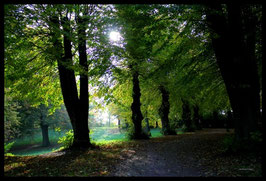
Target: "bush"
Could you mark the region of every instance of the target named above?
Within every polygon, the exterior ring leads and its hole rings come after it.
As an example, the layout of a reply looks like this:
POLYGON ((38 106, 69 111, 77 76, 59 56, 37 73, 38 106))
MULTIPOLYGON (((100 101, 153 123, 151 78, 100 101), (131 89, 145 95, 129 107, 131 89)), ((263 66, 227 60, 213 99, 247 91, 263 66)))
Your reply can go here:
POLYGON ((9 142, 11 143, 4 143, 4 151, 5 155, 13 155, 9 153, 8 153, 12 146, 13 146, 14 142, 9 142))
POLYGON ((74 136, 73 130, 70 130, 64 134, 66 135, 62 137, 60 137, 58 142, 59 144, 63 144, 63 146, 61 146, 65 149, 68 148, 73 144, 74 136))

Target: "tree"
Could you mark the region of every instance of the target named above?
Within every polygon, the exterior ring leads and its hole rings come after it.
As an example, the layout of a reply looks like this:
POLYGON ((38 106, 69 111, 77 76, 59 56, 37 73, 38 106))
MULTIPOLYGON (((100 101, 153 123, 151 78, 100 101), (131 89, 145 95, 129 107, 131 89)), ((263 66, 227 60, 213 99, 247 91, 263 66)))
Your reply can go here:
POLYGON ((60 25, 59 16, 61 13, 59 8, 58 12, 52 16, 50 20, 57 27, 51 27, 51 31, 55 40, 53 43, 56 48, 60 53, 57 57, 58 67, 60 79, 62 93, 64 100, 65 105, 69 115, 73 129, 74 135, 73 147, 90 147, 91 145, 89 137, 88 120, 88 76, 87 78, 88 71, 86 53, 86 45, 84 42, 85 40, 80 38, 85 35, 85 30, 82 26, 82 21, 80 17, 78 17, 79 35, 78 43, 79 57, 79 64, 83 69, 84 73, 80 73, 80 97, 78 97, 78 94, 74 70, 67 68, 66 65, 73 65, 71 45, 71 32, 70 21, 68 18, 68 11, 61 21, 64 33, 63 36, 64 49, 63 49, 59 39, 60 35, 56 29, 60 29, 60 25), (61 53, 64 52, 64 54, 61 53))
POLYGON ((164 135, 169 135, 174 134, 174 135, 176 134, 175 131, 170 130, 169 120, 168 116, 170 108, 169 99, 169 93, 162 84, 159 88, 160 91, 162 95, 162 102, 161 106, 159 110, 159 114, 161 118, 162 124, 162 131, 164 135))
POLYGON ((103 48, 106 43, 106 40, 103 29, 106 27, 104 18, 106 17, 101 9, 108 8, 108 6, 102 5, 49 5, 40 4, 36 5, 6 5, 5 24, 6 29, 5 36, 5 49, 6 55, 5 60, 7 64, 5 71, 6 77, 6 86, 13 89, 18 98, 27 100, 36 105, 43 103, 48 104, 51 100, 53 105, 52 112, 61 105, 63 98, 74 130, 74 147, 79 147, 84 145, 84 147, 90 146, 88 124, 88 74, 96 79, 103 74, 108 67, 109 54, 108 47, 103 48), (87 57, 87 46, 90 45, 90 58, 87 57), (78 77, 76 74, 77 71, 79 76, 79 81, 75 81, 78 77), (61 84, 62 96, 59 92, 61 84), (69 18, 75 14, 76 18, 69 18), (13 56, 16 51, 17 57, 13 56), (14 24, 18 26, 14 28, 14 24))
POLYGON ((125 48, 128 55, 128 67, 130 70, 132 76, 133 90, 132 95, 133 101, 131 105, 132 116, 132 120, 134 127, 133 138, 136 139, 148 138, 148 136, 143 133, 142 128, 142 124, 143 116, 141 110, 141 101, 140 103, 141 93, 139 84, 139 80, 141 61, 147 59, 147 52, 150 48, 149 46, 145 46, 147 42, 143 38, 144 34, 142 32, 143 28, 151 21, 151 18, 145 14, 145 10, 150 8, 147 6, 138 5, 132 6, 127 5, 125 6, 116 6, 117 10, 118 19, 121 23, 123 27, 122 31, 126 42, 125 48))
POLYGON ((218 66, 219 66, 226 88, 233 111, 235 124, 236 141, 242 141, 250 138, 250 133, 257 129, 257 125, 260 115, 260 98, 259 94, 260 90, 257 66, 254 57, 255 38, 256 30, 256 23, 258 22, 257 15, 251 11, 250 6, 244 5, 239 5, 228 3, 225 8, 228 15, 226 16, 220 4, 212 5, 206 12, 208 24, 213 33, 212 37, 211 35, 213 48, 216 56, 218 66), (247 12, 243 12, 244 8, 248 8, 247 12), (244 18, 243 14, 247 16, 250 18, 244 18))

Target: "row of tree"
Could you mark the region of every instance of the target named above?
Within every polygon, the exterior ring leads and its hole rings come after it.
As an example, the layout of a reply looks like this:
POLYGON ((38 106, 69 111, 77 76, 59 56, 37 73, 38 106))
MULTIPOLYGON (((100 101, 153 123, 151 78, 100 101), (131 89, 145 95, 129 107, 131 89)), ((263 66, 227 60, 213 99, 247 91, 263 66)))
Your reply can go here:
POLYGON ((162 130, 165 135, 175 133, 171 128, 169 120, 183 120, 188 130, 191 130, 191 119, 199 127, 200 116, 215 111, 232 111, 237 142, 249 138, 251 132, 257 130, 261 115, 260 110, 261 106, 262 34, 262 5, 230 4, 200 5, 171 5, 163 4, 147 5, 45 5, 41 4, 33 5, 5 5, 5 86, 11 90, 10 94, 13 98, 30 100, 34 104, 44 104, 49 102, 54 106, 49 110, 54 111, 63 101, 68 113, 74 133, 73 147, 87 147, 91 145, 89 137, 88 118, 89 99, 91 102, 96 96, 101 97, 113 108, 113 113, 121 120, 125 120, 134 127, 133 138, 139 139, 148 137, 142 130, 142 122, 147 120, 162 121, 162 130), (108 31, 119 31, 122 37, 120 42, 110 42, 108 38, 108 31), (90 91, 88 85, 92 86, 90 91))

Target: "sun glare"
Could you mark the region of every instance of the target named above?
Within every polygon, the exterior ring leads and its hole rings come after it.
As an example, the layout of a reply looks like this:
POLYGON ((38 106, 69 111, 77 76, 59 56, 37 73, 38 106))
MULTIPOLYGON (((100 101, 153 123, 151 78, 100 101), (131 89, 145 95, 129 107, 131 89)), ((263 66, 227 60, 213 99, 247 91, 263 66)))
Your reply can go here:
POLYGON ((120 38, 121 37, 119 32, 112 31, 112 33, 111 31, 109 36, 111 41, 118 41, 120 38))

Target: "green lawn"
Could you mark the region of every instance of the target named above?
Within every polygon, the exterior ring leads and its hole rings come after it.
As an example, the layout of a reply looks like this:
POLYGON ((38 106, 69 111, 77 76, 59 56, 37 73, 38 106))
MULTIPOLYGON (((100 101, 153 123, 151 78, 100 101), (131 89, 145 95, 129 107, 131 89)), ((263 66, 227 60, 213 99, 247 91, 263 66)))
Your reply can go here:
MULTIPOLYGON (((11 151, 14 155, 26 156, 27 155, 38 155, 50 152, 56 149, 60 148, 60 146, 57 142, 60 136, 64 136, 62 135, 67 131, 62 131, 59 135, 59 133, 52 130, 49 130, 49 135, 51 146, 49 147, 43 147, 41 146, 42 142, 42 136, 40 132, 30 137, 26 137, 15 140, 15 142, 11 151)), ((128 140, 126 136, 126 131, 121 129, 120 132, 118 128, 114 127, 96 127, 91 129, 91 132, 90 137, 92 142, 99 145, 106 144, 114 142, 126 141, 128 140)), ((159 128, 155 128, 157 129, 151 129, 151 137, 158 137, 162 136, 162 135, 159 128)))

